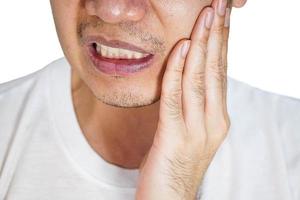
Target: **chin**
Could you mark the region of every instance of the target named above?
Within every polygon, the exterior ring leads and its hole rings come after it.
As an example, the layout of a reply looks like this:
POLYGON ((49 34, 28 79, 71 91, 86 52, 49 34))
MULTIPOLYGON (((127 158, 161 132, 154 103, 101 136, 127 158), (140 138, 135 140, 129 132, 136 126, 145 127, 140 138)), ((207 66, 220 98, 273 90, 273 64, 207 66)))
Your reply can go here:
POLYGON ((114 90, 107 88, 100 91, 97 87, 93 92, 94 96, 100 101, 105 104, 111 106, 123 108, 135 108, 147 106, 151 105, 159 101, 160 97, 159 95, 152 95, 148 93, 146 92, 148 91, 139 91, 133 90, 129 88, 126 89, 122 88, 114 90))

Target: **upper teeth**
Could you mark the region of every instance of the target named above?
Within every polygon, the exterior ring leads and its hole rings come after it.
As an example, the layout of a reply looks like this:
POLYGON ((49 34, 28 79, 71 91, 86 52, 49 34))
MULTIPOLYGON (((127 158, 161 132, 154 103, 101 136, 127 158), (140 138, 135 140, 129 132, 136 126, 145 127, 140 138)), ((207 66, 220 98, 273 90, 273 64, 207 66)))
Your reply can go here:
POLYGON ((119 48, 115 48, 107 46, 100 44, 97 43, 96 45, 96 49, 99 55, 100 53, 101 55, 101 56, 109 58, 122 59, 137 59, 145 57, 149 55, 150 54, 144 54, 139 52, 123 49, 119 48))

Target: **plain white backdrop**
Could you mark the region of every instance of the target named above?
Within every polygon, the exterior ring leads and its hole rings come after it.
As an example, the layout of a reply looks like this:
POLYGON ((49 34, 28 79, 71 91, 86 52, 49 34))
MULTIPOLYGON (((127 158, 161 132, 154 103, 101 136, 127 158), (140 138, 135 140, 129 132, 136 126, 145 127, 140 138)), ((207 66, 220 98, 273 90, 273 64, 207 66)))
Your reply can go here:
MULTIPOLYGON (((293 97, 300 98, 300 25, 299 21, 300 17, 300 0, 264 0, 260 1, 256 0, 248 0, 247 5, 241 9, 233 9, 231 19, 231 28, 228 61, 228 74, 229 76, 261 89, 293 97)), ((38 1, 32 0, 2 1, 0 8, 0 83, 15 79, 33 72, 43 67, 52 61, 63 56, 57 37, 51 12, 49 0, 38 1)))

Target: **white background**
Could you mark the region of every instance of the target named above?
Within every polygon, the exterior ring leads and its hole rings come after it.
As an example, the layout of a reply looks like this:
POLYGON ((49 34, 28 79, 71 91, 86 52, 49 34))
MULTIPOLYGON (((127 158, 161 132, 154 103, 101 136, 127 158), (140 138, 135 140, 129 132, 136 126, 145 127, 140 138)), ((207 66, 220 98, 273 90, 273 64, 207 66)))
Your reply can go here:
MULTIPOLYGON (((232 14, 230 44, 229 49, 229 76, 247 83, 255 87, 289 96, 300 98, 300 23, 299 0, 248 0, 247 5, 241 9, 234 9, 232 14)), ((43 67, 50 62, 58 58, 63 56, 56 34, 49 2, 48 0, 28 0, 4 1, 2 0, 0 8, 0 83, 8 81, 25 75, 35 71, 43 67)))

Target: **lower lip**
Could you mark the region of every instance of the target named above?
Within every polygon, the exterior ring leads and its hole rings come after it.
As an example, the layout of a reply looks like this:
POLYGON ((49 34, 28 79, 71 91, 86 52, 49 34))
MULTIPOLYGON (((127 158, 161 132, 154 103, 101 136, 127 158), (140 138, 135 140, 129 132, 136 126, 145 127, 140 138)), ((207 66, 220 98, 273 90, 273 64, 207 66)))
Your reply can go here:
POLYGON ((116 59, 106 58, 97 53, 97 52, 93 45, 87 45, 87 48, 88 54, 92 62, 96 68, 97 69, 106 74, 112 75, 127 76, 141 71, 146 68, 150 67, 153 60, 154 55, 150 54, 149 56, 143 58, 137 59, 116 59))

